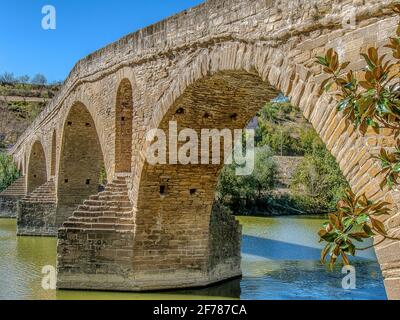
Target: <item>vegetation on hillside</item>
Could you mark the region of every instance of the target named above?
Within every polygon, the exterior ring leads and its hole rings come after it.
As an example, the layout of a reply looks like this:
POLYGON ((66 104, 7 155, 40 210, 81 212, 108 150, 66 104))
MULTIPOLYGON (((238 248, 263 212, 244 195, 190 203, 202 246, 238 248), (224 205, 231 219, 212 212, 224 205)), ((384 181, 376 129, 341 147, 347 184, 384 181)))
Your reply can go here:
POLYGON ((56 82, 49 84, 45 76, 41 74, 38 74, 31 78, 27 75, 19 77, 15 77, 13 73, 4 72, 6 73, 0 74, 0 96, 26 97, 37 98, 52 98, 59 90, 62 83, 60 82, 56 82))
POLYGON ((16 77, 11 73, 0 74, 0 149, 3 149, 15 143, 18 138, 41 112, 45 107, 48 99, 52 98, 60 90, 60 83, 47 84, 47 80, 43 75, 39 74, 31 79, 28 76, 16 77))
POLYGON ((222 171, 217 190, 217 199, 237 213, 244 214, 267 214, 274 213, 289 214, 310 213, 315 214, 328 212, 335 209, 336 203, 343 195, 348 185, 336 162, 312 127, 302 116, 300 111, 287 102, 271 102, 266 104, 257 116, 256 141, 257 153, 255 169, 253 175, 246 177, 235 176, 235 165, 228 166, 222 171), (278 187, 277 166, 273 155, 296 156, 302 156, 303 160, 296 169, 288 193, 276 193, 274 189, 278 187))
POLYGON ((6 155, 6 154, 0 152, 0 193, 4 190, 14 182, 20 175, 20 174, 13 161, 11 157, 6 155))

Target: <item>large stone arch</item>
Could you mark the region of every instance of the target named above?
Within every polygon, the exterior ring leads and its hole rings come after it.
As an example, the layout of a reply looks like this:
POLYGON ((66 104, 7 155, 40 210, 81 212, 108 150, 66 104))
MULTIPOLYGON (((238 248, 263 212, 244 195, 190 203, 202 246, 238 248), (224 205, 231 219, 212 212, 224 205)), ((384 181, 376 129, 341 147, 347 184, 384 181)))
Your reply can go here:
MULTIPOLYGON (((268 98, 281 91, 290 98, 292 103, 301 109, 305 117, 313 126, 336 160, 354 192, 358 194, 364 193, 373 200, 385 200, 391 202, 393 210, 397 210, 391 192, 379 190, 380 177, 377 162, 372 160, 373 149, 367 145, 368 136, 363 136, 343 119, 336 109, 336 104, 330 96, 321 93, 319 82, 321 70, 313 71, 301 64, 296 65, 281 50, 247 44, 227 44, 218 46, 194 59, 194 63, 177 72, 181 75, 171 86, 171 90, 164 94, 159 105, 154 110, 149 127, 168 131, 168 121, 178 121, 178 129, 193 128, 198 132, 203 128, 243 128, 268 98)), ((238 273, 239 268, 237 260, 212 265, 219 253, 230 249, 212 247, 212 230, 210 222, 218 173, 222 166, 170 165, 151 166, 142 159, 138 164, 140 173, 133 185, 138 188, 133 199, 135 204, 136 224, 134 265, 139 269, 145 265, 148 271, 159 274, 161 266, 155 253, 161 250, 165 253, 163 261, 177 271, 170 280, 170 286, 184 286, 189 276, 201 284, 212 282, 216 278, 228 278, 238 273), (196 254, 196 259, 188 258, 191 254, 196 254), (143 243, 153 243, 144 247, 143 243)), ((385 258, 378 246, 377 253, 385 274, 385 258)), ((168 283, 168 270, 162 278, 168 283)), ((146 153, 147 142, 143 142, 144 147, 142 155, 146 153)))
POLYGON ((71 107, 64 123, 62 133, 62 140, 59 159, 58 170, 57 193, 58 204, 57 207, 57 225, 59 225, 68 218, 77 207, 81 203, 90 196, 98 192, 100 171, 104 165, 103 155, 94 121, 90 113, 84 104, 80 102, 76 102, 71 107))
POLYGON ((120 81, 117 92, 115 111, 115 173, 126 173, 131 172, 132 162, 132 139, 133 131, 132 133, 133 119, 133 98, 132 85, 129 79, 125 78, 120 81))
POLYGON ((27 192, 28 194, 32 192, 42 185, 47 182, 47 173, 46 158, 44 149, 42 144, 40 140, 36 140, 33 144, 30 153, 28 162, 27 181, 27 192))

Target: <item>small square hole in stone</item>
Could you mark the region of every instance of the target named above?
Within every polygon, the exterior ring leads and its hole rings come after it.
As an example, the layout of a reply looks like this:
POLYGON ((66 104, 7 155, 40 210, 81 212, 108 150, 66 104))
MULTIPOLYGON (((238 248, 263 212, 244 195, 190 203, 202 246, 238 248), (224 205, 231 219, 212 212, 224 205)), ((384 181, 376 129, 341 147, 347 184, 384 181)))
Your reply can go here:
POLYGON ((160 194, 163 195, 165 194, 166 190, 166 186, 162 185, 161 187, 160 185, 160 194))
POLYGON ((86 185, 90 185, 90 181, 92 180, 88 179, 86 181, 86 185))
POLYGON ((67 183, 70 181, 67 179, 65 179, 64 182, 67 183))
POLYGON ((186 111, 182 108, 179 108, 176 112, 176 114, 184 114, 185 112, 186 111))
POLYGON ((70 120, 67 124, 69 125, 67 126, 71 126, 72 124, 72 122, 70 120))
POLYGON ((192 195, 196 194, 197 190, 198 189, 190 189, 190 195, 192 195))

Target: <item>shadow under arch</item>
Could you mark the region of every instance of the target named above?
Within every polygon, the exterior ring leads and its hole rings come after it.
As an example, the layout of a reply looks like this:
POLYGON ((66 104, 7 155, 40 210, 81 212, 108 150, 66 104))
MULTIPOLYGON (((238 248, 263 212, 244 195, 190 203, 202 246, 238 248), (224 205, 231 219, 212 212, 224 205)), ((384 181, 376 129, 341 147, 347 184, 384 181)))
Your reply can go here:
POLYGON ((44 149, 41 142, 38 140, 34 142, 34 143, 31 149, 28 162, 27 183, 27 192, 28 194, 32 192, 47 182, 47 173, 46 158, 44 149))
POLYGON ((56 172, 56 160, 57 148, 57 144, 56 139, 57 141, 56 134, 56 130, 54 129, 52 134, 51 147, 51 173, 50 173, 52 177, 55 176, 56 172))
POLYGON ((63 126, 62 141, 58 169, 57 196, 58 201, 57 210, 56 224, 61 225, 85 199, 98 192, 100 172, 104 166, 104 160, 103 155, 94 121, 86 106, 80 102, 76 102, 71 108, 63 126))
POLYGON ((132 162, 132 142, 133 110, 133 99, 132 86, 130 80, 124 77, 120 83, 117 92, 115 111, 115 173, 131 172, 132 162))

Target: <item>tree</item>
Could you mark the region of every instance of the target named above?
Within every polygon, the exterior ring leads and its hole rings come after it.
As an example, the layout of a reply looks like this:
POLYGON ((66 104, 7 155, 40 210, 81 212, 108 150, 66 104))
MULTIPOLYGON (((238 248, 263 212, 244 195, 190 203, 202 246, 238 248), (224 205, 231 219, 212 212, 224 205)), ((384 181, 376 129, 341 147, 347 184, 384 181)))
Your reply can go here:
POLYGON ((31 83, 42 87, 46 85, 47 83, 47 78, 42 74, 37 74, 32 78, 31 83))
POLYGON ((0 83, 3 85, 9 84, 8 85, 15 83, 16 80, 14 74, 12 73, 6 72, 1 75, 0 76, 0 83))
POLYGON ((334 158, 324 146, 321 140, 321 145, 315 145, 314 152, 308 153, 306 155, 300 164, 296 169, 292 178, 291 189, 296 201, 303 211, 319 213, 335 209, 337 203, 344 194, 348 187, 348 183, 343 176, 334 158))
POLYGON ((14 163, 11 157, 6 155, 2 153, 0 153, 0 192, 4 190, 9 186, 20 176, 19 172, 14 163))
POLYGON ((252 174, 245 176, 237 176, 236 171, 237 165, 234 164, 226 166, 221 173, 219 182, 217 188, 217 199, 237 212, 239 210, 244 210, 253 206, 258 201, 262 199, 268 191, 272 190, 276 181, 277 171, 277 167, 273 157, 272 153, 268 147, 263 147, 256 150, 255 166, 252 174))
POLYGON ((28 84, 30 80, 30 77, 27 75, 22 75, 24 76, 21 76, 18 78, 18 82, 24 84, 28 84))
MULTIPOLYGON (((358 80, 353 70, 346 71, 351 62, 340 62, 338 53, 331 49, 327 51, 326 55, 317 57, 317 63, 323 66, 323 70, 329 77, 322 83, 321 89, 326 91, 335 90, 335 96, 338 101, 337 109, 343 113, 348 124, 352 123, 364 135, 369 129, 378 134, 383 129, 392 131, 395 139, 400 135, 400 72, 398 67, 400 62, 400 22, 396 32, 396 37, 392 37, 386 47, 392 49, 392 59, 388 59, 387 54, 381 55, 376 47, 370 47, 367 52, 360 55, 365 59, 366 66, 362 81, 358 80)), ((369 200, 364 194, 357 196, 348 190, 347 195, 338 204, 336 212, 331 214, 329 220, 319 234, 321 241, 328 242, 322 253, 321 260, 324 264, 327 257, 332 268, 340 254, 344 263, 348 266, 349 262, 347 255, 355 255, 357 250, 353 242, 354 240, 362 242, 377 235, 382 237, 381 243, 387 239, 396 240, 400 239, 389 236, 382 222, 375 217, 390 214, 389 204, 383 201, 375 203, 369 200)), ((384 177, 380 185, 381 189, 391 189, 399 185, 400 163, 400 140, 398 146, 394 152, 383 148, 374 158, 380 160, 384 177)), ((393 11, 400 16, 400 3, 396 1, 393 5, 393 11)))

